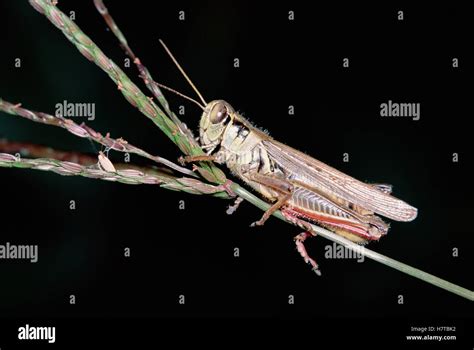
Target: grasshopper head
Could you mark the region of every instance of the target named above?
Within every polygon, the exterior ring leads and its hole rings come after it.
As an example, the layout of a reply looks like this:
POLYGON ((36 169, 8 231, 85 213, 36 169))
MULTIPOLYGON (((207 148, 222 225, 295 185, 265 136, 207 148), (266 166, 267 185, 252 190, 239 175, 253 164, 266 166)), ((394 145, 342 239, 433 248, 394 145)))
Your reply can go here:
POLYGON ((200 121, 200 142, 202 147, 211 152, 221 143, 225 131, 232 119, 234 114, 234 111, 231 105, 223 100, 214 100, 207 104, 200 121))

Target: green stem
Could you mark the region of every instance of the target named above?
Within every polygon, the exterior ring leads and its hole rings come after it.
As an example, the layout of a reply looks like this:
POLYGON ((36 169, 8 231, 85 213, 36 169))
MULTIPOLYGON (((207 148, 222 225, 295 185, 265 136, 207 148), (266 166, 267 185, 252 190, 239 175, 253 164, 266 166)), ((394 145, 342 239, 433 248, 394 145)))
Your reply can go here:
MULTIPOLYGON (((182 177, 177 177, 157 169, 136 166, 125 164, 115 164, 116 170, 112 172, 106 171, 95 165, 87 164, 81 164, 76 162, 66 161, 50 158, 20 158, 8 153, 0 153, 0 167, 41 170, 42 171, 49 171, 64 176, 80 176, 84 177, 128 184, 137 184, 158 185, 161 187, 172 190, 185 192, 198 195, 206 194, 222 198, 230 198, 221 186, 215 186, 207 184, 194 178, 182 177)), ((54 150, 49 153, 55 155, 54 150)), ((87 163, 89 160, 82 157, 87 163)))
MULTIPOLYGON (((48 20, 60 30, 70 42, 74 44, 81 54, 101 68, 114 81, 118 88, 129 103, 138 108, 141 112, 155 123, 160 129, 166 135, 177 145, 184 154, 189 155, 203 155, 204 153, 195 140, 187 133, 183 134, 182 130, 153 102, 151 98, 147 97, 130 79, 111 59, 107 57, 99 47, 86 35, 81 30, 74 22, 53 4, 49 1, 45 0, 30 0, 30 4, 39 12, 46 16, 48 20)), ((219 184, 224 183, 226 179, 225 174, 218 168, 212 164, 202 162, 198 168, 200 172, 208 181, 219 184)))
MULTIPOLYGON (((362 254, 366 257, 412 276, 416 278, 458 295, 472 301, 474 300, 474 292, 413 267, 365 248, 361 249, 361 246, 319 226, 311 225, 312 229, 319 235, 327 239, 342 245, 351 250, 362 254)), ((267 210, 270 206, 269 204, 263 201, 240 186, 234 183, 230 188, 238 195, 262 210, 267 210)), ((273 214, 279 219, 289 223, 279 210, 273 214)))

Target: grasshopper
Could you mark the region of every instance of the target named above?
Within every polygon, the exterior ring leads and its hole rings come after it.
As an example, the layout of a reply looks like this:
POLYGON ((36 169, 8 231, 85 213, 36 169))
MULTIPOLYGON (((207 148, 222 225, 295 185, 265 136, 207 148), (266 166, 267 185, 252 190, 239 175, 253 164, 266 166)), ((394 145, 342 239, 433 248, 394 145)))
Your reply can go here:
POLYGON ((377 214, 384 216, 393 220, 406 222, 415 220, 418 209, 391 195, 392 186, 384 184, 370 184, 362 182, 331 167, 289 146, 277 141, 253 125, 224 100, 215 100, 207 103, 163 42, 161 42, 169 55, 201 99, 204 105, 184 95, 203 109, 199 127, 199 142, 206 154, 205 156, 184 157, 185 162, 202 161, 213 161, 220 164, 225 164, 230 171, 257 192, 272 205, 254 225, 262 225, 278 209, 291 221, 308 230, 295 238, 297 248, 307 263, 311 264, 316 272, 319 271, 316 262, 309 257, 302 243, 308 236, 312 235, 310 226, 304 223, 312 222, 322 226, 354 242, 362 244, 378 239, 387 234, 389 227, 377 214))

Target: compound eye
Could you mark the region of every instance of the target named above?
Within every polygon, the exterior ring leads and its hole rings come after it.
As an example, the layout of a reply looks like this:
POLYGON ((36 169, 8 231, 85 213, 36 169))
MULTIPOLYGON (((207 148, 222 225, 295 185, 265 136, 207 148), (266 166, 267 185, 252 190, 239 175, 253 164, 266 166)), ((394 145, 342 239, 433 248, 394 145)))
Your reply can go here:
POLYGON ((217 124, 222 122, 228 115, 228 110, 224 103, 217 103, 213 108, 211 111, 210 116, 210 120, 212 124, 217 124))

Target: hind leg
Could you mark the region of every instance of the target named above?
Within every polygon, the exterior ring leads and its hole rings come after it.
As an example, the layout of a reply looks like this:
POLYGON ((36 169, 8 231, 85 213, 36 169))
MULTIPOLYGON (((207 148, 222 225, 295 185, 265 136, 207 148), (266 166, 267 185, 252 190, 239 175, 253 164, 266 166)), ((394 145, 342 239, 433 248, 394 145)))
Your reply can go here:
POLYGON ((304 241, 309 237, 313 237, 313 234, 309 232, 302 232, 294 238, 297 250, 306 263, 312 266, 312 270, 319 276, 321 276, 321 272, 318 265, 315 260, 311 258, 307 252, 305 247, 304 245, 304 241))
POLYGON ((297 250, 300 254, 304 261, 308 264, 312 266, 312 270, 319 276, 321 275, 321 270, 320 272, 319 266, 315 260, 310 257, 304 245, 304 241, 309 237, 312 237, 318 235, 314 231, 309 223, 296 217, 288 212, 282 209, 282 213, 285 218, 292 223, 301 228, 305 231, 294 238, 297 250))

